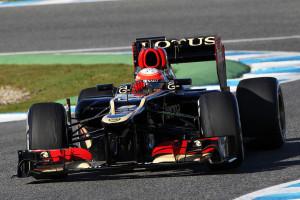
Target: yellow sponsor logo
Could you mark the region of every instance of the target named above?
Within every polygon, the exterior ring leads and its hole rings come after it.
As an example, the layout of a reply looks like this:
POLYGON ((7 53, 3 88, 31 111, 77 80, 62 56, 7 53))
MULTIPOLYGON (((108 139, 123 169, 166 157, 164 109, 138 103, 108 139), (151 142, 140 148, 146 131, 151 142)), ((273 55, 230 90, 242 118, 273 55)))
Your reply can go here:
POLYGON ((111 122, 117 122, 121 120, 121 118, 119 117, 117 118, 109 118, 108 121, 111 122))

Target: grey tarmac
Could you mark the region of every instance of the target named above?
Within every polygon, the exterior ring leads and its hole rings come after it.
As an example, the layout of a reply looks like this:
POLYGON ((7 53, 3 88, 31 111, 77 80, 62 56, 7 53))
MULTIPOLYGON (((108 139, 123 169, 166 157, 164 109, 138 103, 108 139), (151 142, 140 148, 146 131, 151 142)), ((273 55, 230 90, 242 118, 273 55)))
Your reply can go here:
MULTIPOLYGON (((296 35, 300 34, 299 11, 300 1, 292 0, 212 0, 208 1, 190 0, 166 0, 162 1, 154 0, 126 0, 118 2, 108 2, 16 8, 10 8, 0 9, 0 52, 9 52, 95 48, 123 46, 129 46, 131 41, 137 37, 160 35, 166 35, 172 37, 180 37, 214 33, 222 36, 225 40, 296 35)), ((300 81, 283 84, 283 90, 286 106, 288 137, 287 143, 282 149, 274 151, 247 151, 245 163, 237 171, 214 173, 202 166, 181 170, 170 170, 150 172, 144 171, 124 174, 108 175, 95 173, 91 174, 74 175, 62 181, 37 181, 31 178, 25 179, 11 179, 12 175, 16 173, 17 149, 25 149, 25 121, 13 122, 0 124, 0 199, 232 199, 241 195, 266 187, 300 178, 300 93, 299 89, 300 81)), ((261 50, 284 51, 300 51, 300 39, 285 39, 287 40, 264 41, 226 44, 226 50, 261 50)))

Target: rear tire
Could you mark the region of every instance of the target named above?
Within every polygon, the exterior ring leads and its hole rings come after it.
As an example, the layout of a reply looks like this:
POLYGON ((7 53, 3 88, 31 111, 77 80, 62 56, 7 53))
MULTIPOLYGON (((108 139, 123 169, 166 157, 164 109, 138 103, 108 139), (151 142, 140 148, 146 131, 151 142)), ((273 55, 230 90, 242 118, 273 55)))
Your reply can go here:
POLYGON ((284 104, 283 97, 280 86, 276 78, 266 77, 262 77, 260 78, 255 78, 242 80, 239 84, 237 90, 237 96, 241 118, 242 128, 244 136, 253 140, 248 144, 251 146, 269 149, 273 149, 281 147, 285 142, 285 136, 286 128, 284 104))
POLYGON ((43 149, 47 150, 48 149, 55 149, 66 148, 68 147, 67 126, 66 116, 66 112, 64 108, 61 104, 55 103, 39 103, 31 106, 28 113, 28 117, 27 122, 28 126, 27 133, 27 148, 30 150, 43 149))
POLYGON ((227 161, 220 163, 214 159, 214 155, 210 160, 209 167, 214 170, 218 170, 234 168, 239 167, 244 159, 244 153, 242 135, 238 108, 236 99, 232 93, 228 92, 212 92, 205 94, 200 97, 200 109, 201 125, 204 137, 221 137, 228 136, 228 140, 229 156, 237 158, 233 161, 227 161))

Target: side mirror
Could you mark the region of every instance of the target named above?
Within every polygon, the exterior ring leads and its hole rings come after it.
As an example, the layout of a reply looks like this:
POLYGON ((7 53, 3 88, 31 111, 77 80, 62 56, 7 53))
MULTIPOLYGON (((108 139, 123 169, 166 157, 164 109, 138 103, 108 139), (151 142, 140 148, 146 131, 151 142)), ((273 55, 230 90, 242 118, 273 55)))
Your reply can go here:
POLYGON ((97 92, 98 91, 111 90, 115 89, 114 88, 113 84, 98 84, 100 85, 96 85, 97 92))
POLYGON ((175 79, 174 81, 175 85, 191 85, 192 83, 192 79, 188 78, 189 79, 175 79))

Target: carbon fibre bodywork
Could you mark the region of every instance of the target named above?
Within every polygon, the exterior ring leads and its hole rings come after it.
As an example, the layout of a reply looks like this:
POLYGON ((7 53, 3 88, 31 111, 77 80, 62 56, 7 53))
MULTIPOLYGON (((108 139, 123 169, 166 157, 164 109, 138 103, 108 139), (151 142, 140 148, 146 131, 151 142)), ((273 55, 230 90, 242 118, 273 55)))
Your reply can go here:
MULTIPOLYGON (((243 160, 243 148, 239 146, 240 158, 236 157, 236 143, 242 143, 241 135, 225 135, 209 132, 203 132, 203 126, 201 122, 200 97, 212 93, 220 93, 220 91, 209 91, 205 89, 191 89, 191 79, 176 79, 170 64, 174 63, 216 60, 216 64, 221 91, 226 93, 230 102, 235 113, 236 103, 231 97, 226 81, 226 68, 224 54, 224 49, 219 37, 213 36, 189 38, 177 40, 168 40, 163 37, 137 39, 133 44, 134 78, 141 69, 141 65, 148 67, 146 62, 139 64, 139 57, 144 48, 163 48, 166 53, 166 61, 160 56, 153 65, 159 66, 162 62, 164 66, 162 70, 167 78, 159 82, 148 82, 146 88, 138 92, 134 89, 136 83, 122 85, 116 88, 108 84, 98 86, 92 89, 94 93, 86 96, 80 94, 75 113, 75 119, 71 118, 69 106, 67 130, 69 148, 54 149, 30 149, 19 151, 18 176, 22 177, 31 175, 39 178, 81 171, 89 171, 122 168, 148 167, 168 164, 195 163, 207 162, 216 164, 229 163, 233 162, 237 159, 243 160), (80 161, 78 165, 73 164, 80 161)), ((213 130, 207 126, 205 130, 213 130)))

